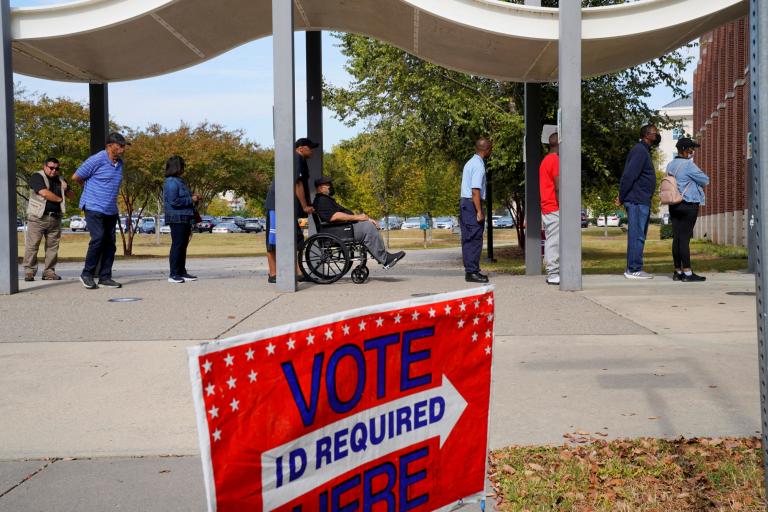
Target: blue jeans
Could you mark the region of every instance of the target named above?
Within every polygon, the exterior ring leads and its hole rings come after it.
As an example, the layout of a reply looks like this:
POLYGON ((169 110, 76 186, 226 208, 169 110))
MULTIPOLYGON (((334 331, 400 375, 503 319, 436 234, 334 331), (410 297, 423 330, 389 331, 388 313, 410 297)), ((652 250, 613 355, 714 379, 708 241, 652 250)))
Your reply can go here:
POLYGON ((86 210, 85 215, 88 230, 90 234, 90 240, 83 270, 81 275, 87 277, 94 277, 98 269, 99 279, 111 279, 116 248, 115 241, 115 228, 118 217, 117 215, 109 215, 94 211, 86 210))
POLYGON ((632 272, 637 272, 643 270, 643 251, 648 229, 650 214, 650 205, 626 202, 624 204, 627 212, 628 222, 627 251, 627 271, 632 272))

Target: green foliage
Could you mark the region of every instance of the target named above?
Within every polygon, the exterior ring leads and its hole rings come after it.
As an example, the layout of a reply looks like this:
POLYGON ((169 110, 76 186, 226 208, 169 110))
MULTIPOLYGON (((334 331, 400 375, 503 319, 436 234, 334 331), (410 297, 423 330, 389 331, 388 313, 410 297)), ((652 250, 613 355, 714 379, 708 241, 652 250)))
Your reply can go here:
POLYGON ((661 240, 674 238, 673 237, 673 229, 671 224, 661 224, 660 227, 660 238, 661 240))
POLYGON ((231 216, 231 210, 228 203, 223 199, 217 196, 209 202, 207 208, 205 209, 205 213, 212 216, 231 216))

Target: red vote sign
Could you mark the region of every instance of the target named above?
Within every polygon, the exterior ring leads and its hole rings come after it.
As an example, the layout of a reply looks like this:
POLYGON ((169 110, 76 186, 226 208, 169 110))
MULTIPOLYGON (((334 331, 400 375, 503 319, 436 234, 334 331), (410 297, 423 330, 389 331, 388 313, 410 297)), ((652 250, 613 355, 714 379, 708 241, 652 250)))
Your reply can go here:
POLYGON ((494 317, 493 287, 485 287, 368 307, 287 325, 189 348, 189 361, 208 504, 210 511, 277 510, 294 512, 369 511, 428 511, 484 499, 494 317))

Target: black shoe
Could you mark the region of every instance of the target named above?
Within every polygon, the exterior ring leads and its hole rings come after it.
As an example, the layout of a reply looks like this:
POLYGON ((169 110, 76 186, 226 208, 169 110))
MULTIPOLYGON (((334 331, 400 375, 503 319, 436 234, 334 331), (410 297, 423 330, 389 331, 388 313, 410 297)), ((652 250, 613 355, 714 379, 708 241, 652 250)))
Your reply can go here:
POLYGON ((98 289, 99 287, 91 276, 84 276, 80 275, 80 280, 85 288, 88 289, 98 289))
POLYGON ((26 273, 24 279, 24 281, 29 282, 31 282, 35 280, 34 278, 34 274, 30 273, 26 273))
POLYGON ((117 289, 122 287, 122 284, 119 283, 115 281, 110 278, 105 278, 107 279, 100 279, 98 283, 99 287, 113 288, 117 289))
POLYGON ((387 255, 386 261, 384 265, 384 269, 387 270, 395 266, 397 262, 403 258, 407 254, 403 251, 400 251, 396 253, 391 253, 387 255))
POLYGON ((299 282, 311 282, 303 273, 299 273, 298 275, 297 273, 296 281, 299 282))
POLYGON ((482 274, 479 272, 475 272, 473 273, 466 273, 465 277, 465 281, 469 282, 484 283, 488 283, 489 279, 487 275, 482 274))
POLYGON ((674 271, 673 273, 672 280, 675 281, 682 281, 682 276, 685 275, 681 272, 674 271))
POLYGON ((195 281, 198 279, 197 276, 191 275, 187 273, 183 274, 180 274, 178 277, 182 279, 186 282, 187 281, 195 281))
POLYGON ((276 275, 269 275, 268 278, 268 283, 273 284, 277 283, 276 282, 276 275))
POLYGON ((701 282, 706 281, 706 277, 697 275, 698 274, 692 273, 690 274, 692 275, 683 274, 680 278, 681 281, 686 282, 701 282))

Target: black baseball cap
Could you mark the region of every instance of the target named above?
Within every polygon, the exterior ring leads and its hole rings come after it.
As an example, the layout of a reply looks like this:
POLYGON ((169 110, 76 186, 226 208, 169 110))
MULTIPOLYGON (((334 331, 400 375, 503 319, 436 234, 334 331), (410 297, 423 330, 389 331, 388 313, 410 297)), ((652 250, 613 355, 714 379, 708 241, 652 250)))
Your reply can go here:
POLYGON ((318 187, 325 184, 332 184, 332 179, 326 176, 322 176, 318 178, 314 181, 315 187, 318 187))
POLYGON ((121 134, 117 132, 113 132, 108 135, 106 140, 106 144, 115 143, 121 145, 121 146, 130 145, 130 143, 126 141, 125 137, 121 134))
POLYGON ((313 149, 318 147, 320 143, 313 142, 311 139, 307 138, 300 138, 296 140, 295 144, 295 148, 299 148, 300 147, 305 146, 309 147, 313 149))
POLYGON ((676 147, 679 151, 687 150, 693 148, 698 148, 702 146, 689 138, 684 137, 677 140, 676 147))

